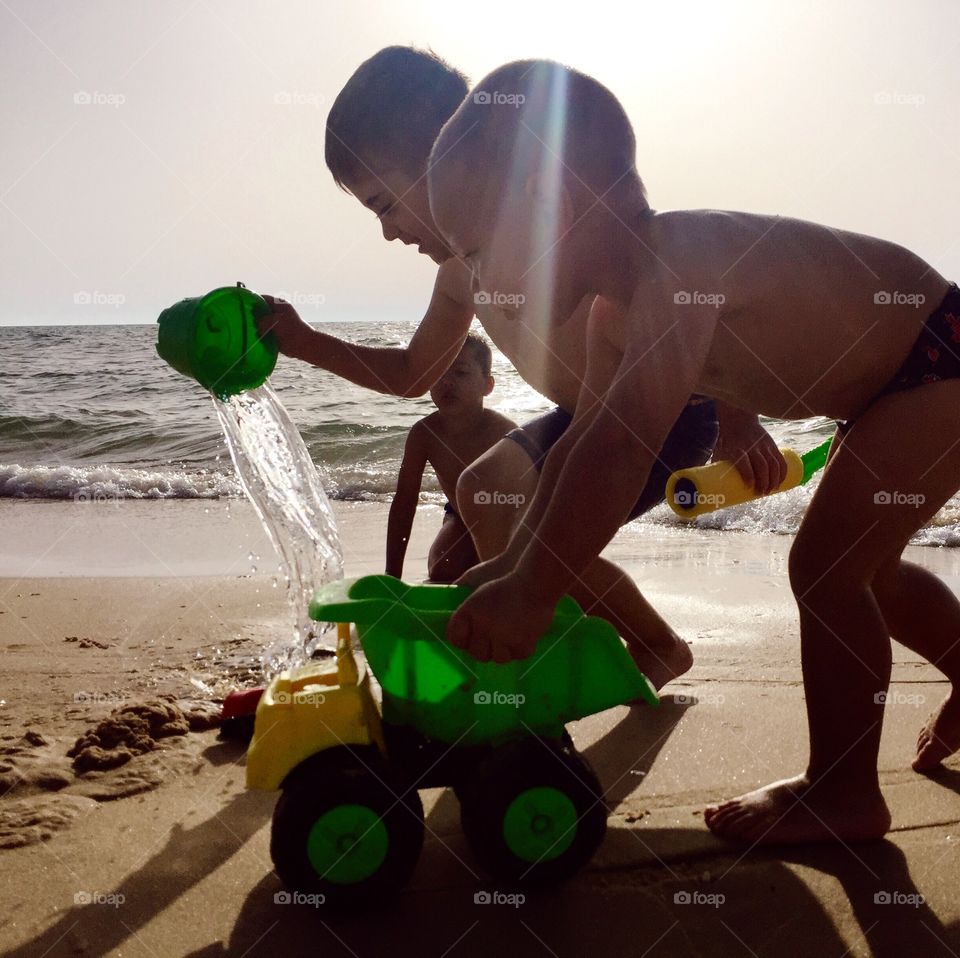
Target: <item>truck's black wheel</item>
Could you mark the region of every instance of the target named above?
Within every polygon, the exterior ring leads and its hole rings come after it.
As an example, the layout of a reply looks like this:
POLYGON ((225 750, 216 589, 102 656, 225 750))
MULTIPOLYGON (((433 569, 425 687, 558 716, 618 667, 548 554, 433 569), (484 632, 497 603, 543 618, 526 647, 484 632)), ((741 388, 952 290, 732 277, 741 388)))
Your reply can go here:
POLYGON ((606 833, 607 809, 598 780, 586 760, 564 741, 531 737, 514 741, 493 751, 459 787, 462 828, 478 860, 495 877, 530 883, 549 883, 565 879, 582 867, 594 853, 606 833))
POLYGON ((278 875, 291 891, 324 895, 324 903, 342 906, 372 903, 399 888, 411 875, 421 852, 424 834, 423 807, 417 792, 398 783, 387 764, 373 748, 355 752, 344 747, 319 756, 288 776, 274 811, 271 836, 271 855, 278 875))

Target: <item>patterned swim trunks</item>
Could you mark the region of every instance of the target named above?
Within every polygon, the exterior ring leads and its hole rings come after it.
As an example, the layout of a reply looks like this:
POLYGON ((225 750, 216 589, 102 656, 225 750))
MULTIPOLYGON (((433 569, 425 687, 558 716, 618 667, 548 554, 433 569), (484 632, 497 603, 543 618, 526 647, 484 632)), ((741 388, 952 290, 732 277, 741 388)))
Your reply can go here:
POLYGON ((910 353, 899 370, 879 395, 884 395, 940 380, 960 377, 960 290, 956 284, 952 284, 943 300, 924 325, 910 353))

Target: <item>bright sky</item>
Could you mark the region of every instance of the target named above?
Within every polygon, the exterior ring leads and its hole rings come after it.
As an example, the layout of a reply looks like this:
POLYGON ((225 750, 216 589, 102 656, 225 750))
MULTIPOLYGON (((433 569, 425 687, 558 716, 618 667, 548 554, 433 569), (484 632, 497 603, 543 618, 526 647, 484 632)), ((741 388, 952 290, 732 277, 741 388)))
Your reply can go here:
POLYGON ((638 165, 655 208, 712 207, 794 215, 889 238, 915 250, 950 278, 960 278, 960 5, 953 0, 813 0, 789 5, 762 0, 542 3, 336 0, 167 0, 151 3, 0 0, 0 325, 79 322, 152 322, 163 306, 241 279, 253 290, 298 295, 305 319, 317 320, 418 319, 427 303, 436 267, 410 247, 384 243, 373 215, 335 187, 323 163, 324 121, 331 102, 357 65, 381 47, 398 42, 430 47, 476 80, 506 60, 537 55, 560 60, 598 77, 620 97, 637 130, 638 165))

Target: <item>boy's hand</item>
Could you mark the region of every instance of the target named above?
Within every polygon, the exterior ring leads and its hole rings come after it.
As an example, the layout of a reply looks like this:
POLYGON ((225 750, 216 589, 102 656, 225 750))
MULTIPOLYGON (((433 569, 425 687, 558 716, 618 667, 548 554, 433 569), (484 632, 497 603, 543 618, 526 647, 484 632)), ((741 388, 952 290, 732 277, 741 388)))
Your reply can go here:
POLYGON ((525 588, 515 574, 485 583, 472 593, 450 619, 447 630, 447 639, 454 645, 466 651, 479 660, 504 663, 516 659, 528 658, 534 651, 537 643, 550 626, 554 612, 553 607, 540 601, 529 588, 525 588))
POLYGON ((783 482, 787 473, 787 464, 771 436, 760 424, 757 416, 738 412, 731 414, 732 406, 721 410, 719 436, 712 458, 713 462, 726 461, 733 462, 745 483, 761 495, 771 492, 783 482))
POLYGON ((264 294, 263 298, 271 305, 271 311, 258 319, 258 329, 261 336, 271 333, 276 337, 281 354, 296 358, 303 354, 304 345, 314 333, 313 328, 303 320, 291 304, 273 296, 264 294))

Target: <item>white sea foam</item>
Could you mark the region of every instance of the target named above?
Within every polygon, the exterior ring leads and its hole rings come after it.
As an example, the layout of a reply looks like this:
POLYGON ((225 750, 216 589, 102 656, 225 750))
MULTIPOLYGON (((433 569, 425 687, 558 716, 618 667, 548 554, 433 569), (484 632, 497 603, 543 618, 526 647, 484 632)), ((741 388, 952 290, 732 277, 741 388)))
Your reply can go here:
POLYGON ((0 465, 0 498, 77 500, 82 501, 100 501, 108 499, 213 499, 242 495, 241 488, 233 475, 212 470, 150 469, 108 465, 82 466, 0 465))

